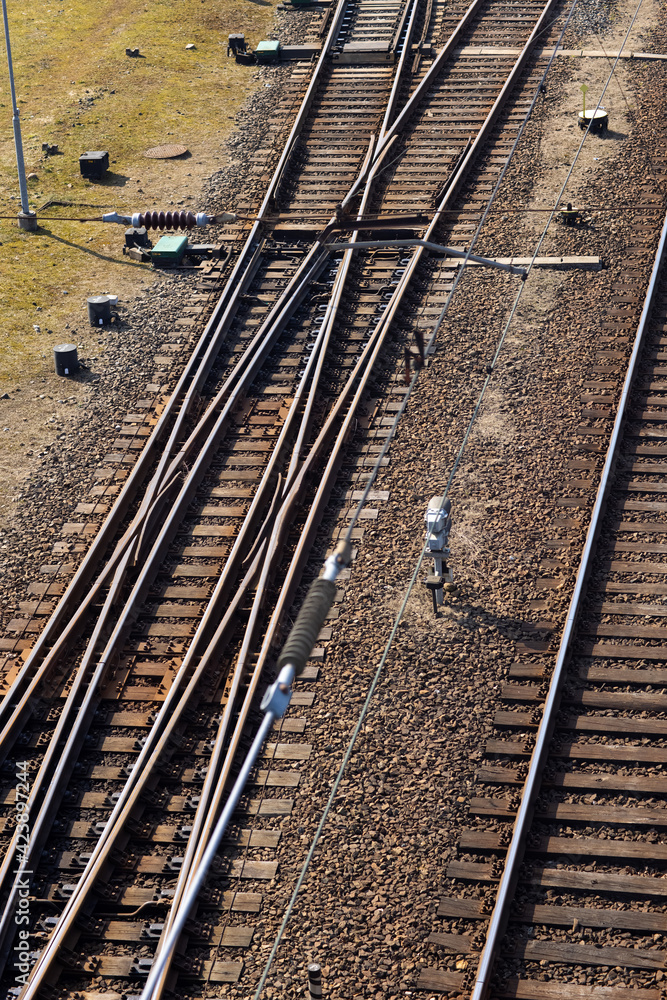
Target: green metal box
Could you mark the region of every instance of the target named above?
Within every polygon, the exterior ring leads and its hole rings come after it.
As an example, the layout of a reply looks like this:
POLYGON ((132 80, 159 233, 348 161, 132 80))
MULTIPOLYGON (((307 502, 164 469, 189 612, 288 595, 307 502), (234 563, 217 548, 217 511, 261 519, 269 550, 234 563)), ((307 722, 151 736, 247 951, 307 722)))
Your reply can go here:
POLYGON ((277 61, 280 57, 280 42, 276 40, 265 40, 258 43, 255 53, 256 58, 258 63, 268 63, 277 61))
POLYGON ((161 265, 178 264, 181 260, 184 254, 188 244, 188 237, 183 235, 165 235, 160 238, 151 251, 151 257, 154 264, 161 265))

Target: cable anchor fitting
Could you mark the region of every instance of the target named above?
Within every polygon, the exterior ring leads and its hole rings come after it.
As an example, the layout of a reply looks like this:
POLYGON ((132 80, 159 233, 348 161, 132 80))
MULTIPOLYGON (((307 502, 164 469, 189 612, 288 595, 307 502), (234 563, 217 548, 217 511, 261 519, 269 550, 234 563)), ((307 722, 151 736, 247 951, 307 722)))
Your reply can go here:
POLYGON ((271 712, 274 717, 281 718, 288 707, 292 696, 292 685, 295 675, 295 671, 293 665, 287 665, 282 668, 276 681, 268 687, 262 699, 260 708, 264 712, 271 712))

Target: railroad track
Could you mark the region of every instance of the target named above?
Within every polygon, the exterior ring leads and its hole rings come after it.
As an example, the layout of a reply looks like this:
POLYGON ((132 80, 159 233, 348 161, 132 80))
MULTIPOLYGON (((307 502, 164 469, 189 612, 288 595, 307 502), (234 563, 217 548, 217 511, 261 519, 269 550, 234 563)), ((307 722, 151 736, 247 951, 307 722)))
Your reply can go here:
MULTIPOLYGON (((476 773, 481 792, 470 802, 474 825, 460 835, 459 858, 448 865, 448 892, 439 902, 438 915, 446 922, 430 936, 433 944, 452 954, 448 970, 423 969, 422 989, 504 997, 593 997, 601 987, 609 998, 636 996, 651 1000, 662 996, 665 963, 663 758, 665 753, 664 584, 664 428, 666 395, 664 337, 667 308, 663 231, 636 336, 631 338, 634 297, 619 294, 626 307, 610 309, 616 350, 606 349, 585 387, 586 420, 577 431, 588 457, 571 461, 571 468, 583 478, 573 481, 573 495, 563 501, 569 516, 560 519, 561 529, 579 528, 592 486, 598 489, 561 645, 545 640, 525 645, 500 693, 505 705, 495 715, 496 734, 486 744, 484 765, 476 773), (620 393, 609 377, 626 359, 629 367, 620 393), (598 442, 610 436, 608 452, 598 442)), ((630 263, 624 275, 628 287, 642 273, 630 263)))
MULTIPOLYGON (((12 823, 17 799, 11 776, 23 774, 32 826, 30 846, 22 853, 43 910, 30 912, 36 948, 17 996, 73 996, 93 981, 112 994, 131 995, 147 974, 204 848, 255 717, 257 693, 269 675, 299 587, 338 539, 356 540, 345 527, 361 498, 405 391, 406 366, 423 363, 423 326, 439 315, 458 274, 454 260, 427 259, 424 246, 377 246, 357 257, 354 245, 378 234, 355 223, 357 216, 394 216, 386 243, 409 235, 465 248, 534 98, 544 68, 531 62, 534 39, 553 15, 553 4, 522 4, 500 14, 488 3, 475 3, 452 25, 452 8, 439 3, 376 6, 340 2, 328 37, 252 228, 240 233, 227 267, 228 280, 174 392, 148 422, 133 413, 110 461, 130 470, 122 486, 102 486, 86 510, 100 526, 92 544, 57 542, 56 555, 71 557, 73 576, 62 598, 47 584, 34 611, 50 616, 32 643, 33 621, 19 624, 27 657, 6 679, 7 693, 0 709, 2 759, 7 782, 0 881, 4 901, 0 943, 5 960, 12 954, 23 885, 14 868, 22 834, 12 823), (480 53, 478 49, 500 42, 515 52, 480 53)), ((243 954, 254 934, 249 915, 261 912, 266 882, 274 879, 281 820, 292 813, 299 763, 309 756, 303 715, 280 722, 227 837, 224 854, 202 894, 160 993, 242 982, 243 954)), ((26 962, 7 961, 4 982, 11 990, 26 962)), ((317 680, 319 652, 306 667, 305 682, 317 680)), ((294 705, 306 710, 315 695, 299 690, 294 705)))

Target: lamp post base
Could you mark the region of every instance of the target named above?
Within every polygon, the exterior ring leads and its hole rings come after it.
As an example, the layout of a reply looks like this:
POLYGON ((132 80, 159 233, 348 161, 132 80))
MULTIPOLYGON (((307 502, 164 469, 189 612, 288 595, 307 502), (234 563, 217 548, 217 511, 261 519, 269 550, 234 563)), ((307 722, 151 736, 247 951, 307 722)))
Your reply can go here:
POLYGON ((18 227, 23 230, 30 231, 37 231, 37 217, 35 212, 25 212, 21 211, 18 215, 18 227))

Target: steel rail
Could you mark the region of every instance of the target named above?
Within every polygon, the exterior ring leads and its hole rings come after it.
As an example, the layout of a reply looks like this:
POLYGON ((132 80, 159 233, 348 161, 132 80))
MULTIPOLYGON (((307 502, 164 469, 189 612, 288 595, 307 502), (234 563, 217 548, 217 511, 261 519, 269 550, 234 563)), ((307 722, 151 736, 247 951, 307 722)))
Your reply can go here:
MULTIPOLYGON (((240 687, 236 679, 245 673, 253 630, 257 623, 273 559, 264 561, 265 571, 257 586, 250 619, 234 671, 234 697, 230 693, 212 750, 207 775, 193 823, 193 828, 179 873, 172 904, 165 920, 156 955, 164 945, 178 916, 180 902, 188 891, 191 871, 199 867, 218 817, 230 768, 225 766, 225 757, 230 766, 238 749, 239 743, 252 703, 252 698, 247 695, 236 722, 230 746, 226 746, 227 730, 235 710, 235 699, 240 687)), ((322 345, 319 351, 318 373, 312 381, 308 402, 283 491, 284 500, 275 523, 286 524, 300 493, 301 485, 296 489, 290 488, 298 467, 298 458, 309 421, 309 416, 317 389, 319 373, 340 302, 352 257, 348 251, 341 261, 321 332, 322 345)), ((153 996, 158 1000, 167 985, 169 962, 167 958, 163 969, 153 988, 153 996)), ((369 174, 360 210, 364 212, 375 172, 382 163, 384 153, 374 164, 369 174)), ((255 693, 261 671, 255 670, 249 687, 255 693)), ((304 467, 311 466, 317 451, 312 449, 304 467)), ((385 148, 385 153, 391 147, 389 143, 385 148)), ((352 240, 359 234, 354 231, 352 240)), ((304 482, 301 474, 299 484, 304 482)))
POLYGON ((272 200, 279 185, 296 141, 302 129, 311 106, 322 72, 327 65, 330 51, 338 34, 340 26, 350 0, 339 0, 333 20, 310 82, 276 168, 270 185, 259 210, 256 226, 259 227, 272 208, 272 200))
MULTIPOLYGON (((73 728, 56 764, 56 753, 59 743, 57 736, 70 730, 70 722, 80 686, 77 682, 63 714, 31 791, 31 804, 35 804, 44 785, 51 777, 50 766, 57 766, 56 780, 52 781, 50 797, 33 832, 29 850, 31 855, 39 853, 46 833, 47 817, 52 818, 59 792, 70 773, 74 763, 73 756, 79 749, 83 737, 78 734, 84 725, 89 725, 92 715, 92 694, 84 701, 87 711, 78 713, 77 726, 73 728)), ((159 558, 154 548, 144 564, 141 574, 128 599, 90 681, 90 692, 94 691, 101 682, 105 669, 112 658, 126 631, 126 623, 132 619, 133 609, 140 601, 155 573, 159 558)), ((85 675, 103 628, 108 625, 108 614, 116 603, 121 580, 116 572, 116 585, 111 598, 106 600, 101 617, 98 621, 86 655, 78 673, 79 679, 85 675)), ((242 383, 250 381, 266 352, 258 351, 254 341, 244 354, 246 376, 242 383)), ((207 627, 213 614, 218 613, 217 600, 212 600, 190 648, 195 648, 203 629, 207 627)), ((0 955, 6 934, 11 927, 8 907, 0 921, 0 955)), ((237 539, 237 543, 250 531, 258 504, 257 496, 244 523, 242 537, 237 539)), ((12 862, 9 854, 0 868, 0 888, 8 875, 12 862)), ((183 513, 186 503, 181 489, 180 504, 174 510, 183 513)), ((173 515, 167 523, 167 531, 173 533, 176 519, 173 515)), ((227 564, 227 580, 235 566, 235 559, 230 559, 227 564)), ((280 439, 281 447, 289 432, 289 420, 280 439)), ((238 557, 241 553, 240 544, 233 549, 233 556, 238 557)), ((14 713, 13 722, 17 726, 21 708, 14 713)), ((279 455, 277 450, 270 464, 270 473, 279 455)), ((167 475, 174 475, 177 471, 173 462, 167 475)), ((188 499, 192 491, 192 483, 186 483, 188 499)), ((77 622, 76 616, 69 627, 73 630, 77 622)), ((129 560, 126 552, 124 562, 125 569, 129 560)), ((291 413, 292 418, 297 412, 293 406, 291 413)), ((219 589, 215 590, 214 598, 219 597, 219 589)), ((306 283, 312 275, 311 271, 306 278, 306 283)), ((241 361, 236 369, 241 368, 241 361)))
MULTIPOLYGON (((349 200, 352 196, 352 194, 350 194, 346 200, 346 201, 350 201, 349 200)), ((171 467, 173 470, 173 465, 171 467)), ((164 469, 164 466, 163 467, 164 469)))
MULTIPOLYGON (((117 543, 103 570, 89 586, 82 600, 69 588, 62 597, 52 617, 37 641, 25 666, 0 705, 0 759, 4 758, 10 747, 13 735, 24 720, 28 708, 39 687, 48 676, 56 659, 64 654, 71 639, 77 638, 88 608, 99 596, 109 577, 125 557, 128 546, 134 546, 138 534, 143 530, 142 515, 146 508, 145 498, 131 524, 117 543), (74 612, 33 674, 28 678, 28 668, 42 643, 48 640, 47 628, 61 624, 74 604, 74 612)), ((195 377, 191 377, 187 370, 181 382, 189 382, 176 422, 175 433, 170 434, 170 443, 175 440, 180 425, 188 415, 190 408, 199 398, 195 391, 201 388, 220 346, 219 341, 227 330, 219 328, 216 337, 216 348, 211 344, 205 353, 195 377)), ((114 506, 92 544, 90 552, 95 556, 94 562, 96 567, 103 555, 99 550, 101 537, 111 517, 120 522, 121 516, 114 506)), ((253 275, 258 262, 255 252, 238 280, 236 296, 243 293, 253 275)), ((149 458, 154 461, 152 451, 159 445, 156 436, 162 417, 136 462, 140 466, 149 458)), ((156 491, 154 476, 148 488, 152 493, 153 502, 162 498, 156 491)), ((178 391, 177 389, 165 409, 165 415, 178 391)), ((213 318, 207 324, 206 330, 210 331, 213 323, 213 318)), ((225 315, 229 314, 234 300, 228 305, 225 315)), ((232 275, 230 281, 235 277, 238 267, 232 275)))
MULTIPOLYGON (((343 421, 343 429, 338 431, 335 444, 298 545, 300 555, 308 550, 312 528, 330 491, 332 483, 331 471, 336 467, 375 361, 390 325, 389 310, 392 318, 408 285, 406 281, 397 286, 390 309, 384 313, 349 378, 345 390, 341 393, 317 439, 285 499, 275 523, 257 588, 252 614, 257 623, 264 592, 284 536, 290 526, 292 509, 300 500, 306 475, 309 471, 313 456, 321 450, 339 418, 342 408, 357 382, 361 380, 343 421)), ((247 686, 245 697, 225 759, 215 781, 215 799, 211 804, 206 821, 207 832, 200 837, 195 856, 188 872, 179 873, 179 880, 189 878, 189 870, 197 867, 205 850, 230 776, 234 758, 241 740, 245 720, 255 697, 267 654, 282 616, 282 609, 276 609, 273 614, 259 657, 247 686)), ((284 605, 296 586, 301 567, 298 560, 292 560, 280 594, 284 605)), ((247 657, 251 646, 246 639, 239 655, 239 663, 247 657)))
MULTIPOLYGON (((157 431, 162 428, 167 412, 171 410, 174 394, 142 452, 125 487, 100 531, 74 579, 63 596, 32 651, 31 655, 0 706, 0 727, 3 722, 3 709, 15 703, 16 697, 21 695, 27 677, 43 646, 50 640, 52 632, 68 612, 70 603, 76 602, 74 586, 85 566, 99 563, 99 549, 101 541, 111 533, 110 521, 139 469, 143 468, 157 443, 157 431)), ((296 120, 288 144, 297 136, 308 112, 318 77, 324 65, 326 52, 330 49, 344 13, 345 0, 340 0, 338 11, 316 69, 296 120)), ((80 629, 80 606, 77 613, 69 623, 59 640, 50 660, 48 660, 26 698, 21 701, 19 710, 12 712, 11 731, 15 731, 38 685, 42 680, 56 655, 60 655, 72 634, 80 629)), ((241 293, 241 285, 237 285, 235 294, 228 293, 243 269, 240 258, 224 291, 219 304, 208 323, 202 340, 220 318, 219 313, 222 309, 222 303, 227 304, 222 319, 225 330, 241 293)), ((158 472, 149 488, 149 495, 144 501, 140 512, 146 517, 164 471, 165 460, 163 456, 158 472)), ((170 436, 170 442, 174 442, 180 432, 184 420, 194 399, 199 399, 192 386, 187 394, 178 424, 170 436)), ((208 373, 219 350, 220 333, 218 330, 216 351, 208 349, 196 383, 196 388, 200 388, 202 380, 208 373)), ((287 149, 276 170, 259 215, 260 220, 268 208, 273 190, 279 182, 287 149)), ((103 572, 102 578, 89 591, 83 607, 88 607, 97 596, 108 574, 103 572)), ((350 202, 365 179, 363 170, 343 202, 344 207, 350 202)), ((259 219, 249 234, 244 254, 248 253, 259 232, 259 219)), ((165 478, 175 473, 177 465, 187 457, 181 450, 171 464, 165 478)), ((7 747, 11 732, 4 732, 0 736, 0 747, 7 747)), ((219 395, 208 410, 209 418, 219 404, 219 395)), ((249 266, 245 270, 243 288, 247 285, 249 266)), ((185 373, 178 386, 185 385, 186 377, 185 373)), ((196 432, 192 433, 187 444, 191 445, 196 432)), ((368 160, 363 169, 368 170, 368 160)), ((114 530, 117 521, 114 516, 114 530)), ((198 430, 202 423, 200 419, 198 430)))
MULTIPOLYGON (((138 603, 148 585, 147 581, 156 564, 160 561, 159 538, 139 579, 135 585, 120 620, 113 633, 101 658, 100 664, 106 664, 113 654, 114 648, 121 640, 127 619, 131 616, 132 607, 138 603)), ((184 671, 196 648, 198 640, 204 630, 208 625, 212 616, 212 606, 218 614, 220 609, 215 608, 215 599, 219 592, 217 588, 189 649, 189 650, 178 676, 184 671)), ((160 731, 160 721, 168 714, 164 705, 152 729, 149 743, 155 742, 160 731)), ((131 793, 131 789, 137 777, 137 768, 135 767, 123 790, 118 805, 121 805, 125 798, 131 793)), ((189 491, 185 501, 183 497, 183 490, 191 491, 191 483, 186 483, 179 496, 180 506, 177 502, 175 510, 182 512, 185 505, 189 500, 189 491)), ((252 359, 247 371, 253 376, 260 362, 257 356, 257 352, 246 352, 252 359)), ((313 275, 313 268, 303 278, 298 291, 307 286, 313 275)), ((328 252, 323 251, 321 257, 321 265, 316 261, 314 268, 324 265, 328 259, 328 252)), ((289 426, 285 426, 280 439, 281 443, 286 439, 289 432, 289 426)), ((197 478, 196 474, 197 470, 195 468, 187 479, 191 480, 197 478)), ((240 553, 239 540, 237 536, 236 545, 233 552, 240 553)), ((291 414, 296 414, 299 405, 292 405, 291 414)), ((213 438, 209 438, 208 445, 216 441, 215 432, 213 438)), ((280 451, 276 451, 273 457, 274 464, 280 451)), ((233 406, 236 400, 232 399, 227 406, 233 406)), ((74 745, 71 740, 68 744, 68 750, 74 745)), ((105 835, 102 839, 108 841, 109 837, 105 835)), ((249 525, 247 517, 244 526, 249 525)), ((230 559, 228 559, 226 570, 230 564, 230 559)), ((266 476, 264 482, 268 481, 269 476, 266 476)), ((80 745, 81 738, 76 737, 80 745)), ((39 849, 35 841, 35 850, 39 849)), ((72 767, 73 767, 73 760, 69 760, 72 767)), ((98 686, 96 682, 93 690, 98 686)), ((4 916, 7 917, 7 909, 4 916)), ((96 675, 95 680, 99 681, 96 675)), ((107 828, 106 835, 110 824, 107 828)), ((224 412, 221 416, 225 416, 224 412)))
MULTIPOLYGON (((179 886, 183 881, 186 886, 192 869, 197 867, 207 844, 230 772, 232 759, 240 738, 244 718, 252 703, 263 667, 292 594, 300 568, 318 519, 322 501, 330 489, 330 479, 336 468, 337 457, 344 443, 366 383, 364 379, 349 410, 338 437, 338 442, 332 454, 300 540, 277 605, 274 610, 252 678, 248 686, 244 703, 223 770, 215 776, 216 796, 211 805, 206 823, 208 834, 202 833, 191 863, 183 866, 179 875, 179 886)), ((413 275, 424 249, 442 252, 445 248, 428 241, 436 226, 438 217, 452 194, 453 183, 449 182, 443 199, 429 228, 425 241, 397 241, 396 246, 417 246, 418 250, 402 278, 389 310, 384 314, 379 324, 387 332, 398 304, 413 275)), ((255 607, 259 608, 272 561, 272 554, 278 550, 280 535, 286 523, 282 516, 276 523, 265 562, 265 569, 257 588, 255 607)), ((178 910, 178 901, 185 893, 185 888, 176 896, 161 937, 161 942, 165 941, 178 910)), ((500 103, 496 101, 480 132, 480 138, 484 138, 494 122, 500 103)), ((347 252, 377 246, 377 243, 358 243, 354 240, 348 244, 333 244, 332 249, 339 246, 347 252)), ((391 140, 395 139, 395 132, 375 158, 371 171, 371 178, 378 168, 391 140)), ((385 338, 379 338, 367 371, 368 376, 385 338)), ((166 984, 166 967, 159 982, 159 997, 166 984)), ((526 272, 522 269, 499 265, 503 269, 507 269, 524 276, 526 272)), ((250 645, 247 639, 238 659, 248 653, 250 645)), ((465 252, 451 250, 451 255, 465 257, 465 252)), ((301 476, 293 489, 299 491, 301 476)), ((480 262, 493 264, 485 258, 479 258, 480 262)), ((515 66, 523 64, 521 55, 515 66)), ((215 783, 211 774, 211 787, 215 783)))
POLYGON ((409 46, 410 42, 410 26, 413 24, 418 4, 417 0, 410 0, 410 3, 405 4, 403 12, 396 27, 390 46, 389 52, 395 52, 401 43, 401 36, 404 31, 409 12, 410 18, 408 29, 406 33, 401 54, 401 60, 409 46))
MULTIPOLYGON (((147 559, 100 657, 98 671, 94 676, 90 687, 91 695, 99 686, 100 672, 111 660, 117 647, 121 644, 128 626, 134 619, 134 610, 142 600, 159 567, 165 549, 189 503, 194 488, 193 480, 199 481, 201 455, 180 492, 177 502, 172 509, 172 513, 147 559)), ((91 712, 77 720, 77 727, 67 742, 58 762, 59 775, 65 773, 64 769, 69 763, 70 773, 74 765, 73 756, 83 737, 79 733, 80 728, 93 717, 91 712)), ((212 617, 220 614, 218 597, 220 592, 219 586, 210 601, 207 611, 199 624, 181 669, 186 669, 198 645, 202 633, 208 628, 212 617)), ((149 745, 159 738, 162 721, 168 717, 165 702, 149 734, 149 745)), ((223 574, 227 582, 242 554, 238 535, 233 552, 236 558, 232 560, 230 555, 223 574)), ((6 906, 0 922, 0 934, 12 930, 13 910, 6 906)), ((50 798, 42 808, 50 814, 59 801, 54 784, 50 798)), ((120 802, 130 793, 136 775, 134 771, 121 792, 120 802)), ((204 454, 208 464, 215 449, 215 440, 208 439, 204 454)), ((42 846, 36 834, 31 839, 29 854, 38 853, 42 846)), ((244 525, 247 532, 249 522, 247 516, 244 525)), ((282 444, 286 437, 284 433, 280 439, 282 444)))
MULTIPOLYGON (((336 283, 330 299, 322 326, 326 331, 327 345, 331 337, 353 257, 349 249, 344 249, 343 258, 336 277, 336 283)), ((312 415, 316 402, 320 373, 323 366, 325 355, 321 351, 318 371, 310 390, 298 438, 294 447, 293 459, 290 465, 289 473, 296 472, 301 451, 312 422, 312 415)), ((364 215, 373 182, 384 158, 391 148, 391 143, 388 143, 379 157, 375 159, 369 172, 365 190, 357 217, 364 215)), ((350 246, 355 246, 360 230, 352 231, 350 246)), ((339 244, 329 244, 333 248, 339 244)), ((347 245, 341 244, 341 250, 347 245)))
MULTIPOLYGON (((34 871, 34 858, 41 854, 54 817, 61 802, 65 786, 74 766, 74 758, 80 751, 89 727, 98 698, 97 691, 107 667, 105 658, 98 661, 89 679, 88 674, 94 658, 97 644, 101 636, 105 615, 102 614, 89 642, 85 657, 78 669, 37 773, 34 778, 26 801, 26 809, 31 821, 29 841, 22 853, 22 871, 34 871), (41 799, 48 783, 46 798, 41 799)), ((20 835, 16 827, 0 866, 0 891, 10 877, 15 876, 0 916, 0 964, 4 965, 16 930, 15 917, 19 892, 23 885, 23 872, 16 867, 17 849, 20 835)), ((115 573, 113 584, 107 597, 103 611, 109 611, 115 600, 130 556, 127 552, 125 565, 122 561, 115 573)))
MULTIPOLYGON (((103 613, 90 641, 87 653, 77 675, 39 771, 32 784, 27 806, 32 813, 46 782, 50 780, 49 797, 33 824, 24 866, 31 869, 35 855, 40 853, 52 819, 60 801, 63 788, 74 767, 74 757, 79 751, 92 718, 97 692, 114 651, 114 645, 109 643, 92 674, 82 706, 78 706, 77 697, 87 668, 92 660, 107 615, 103 613), (64 748, 60 746, 63 735, 67 737, 64 748), (50 769, 52 762, 56 768, 55 775, 50 769)), ((314 356, 309 362, 284 425, 252 506, 244 522, 244 528, 247 528, 264 493, 263 487, 269 486, 282 451, 291 433, 291 422, 296 419, 302 394, 309 375, 309 367, 314 365, 314 356)), ((219 618, 219 588, 216 588, 189 648, 186 660, 191 660, 212 617, 219 618)), ((15 879, 14 890, 5 908, 4 916, 0 920, 0 955, 7 931, 12 929, 12 905, 20 884, 20 875, 15 879)), ((14 841, 0 866, 0 889, 14 866, 15 846, 14 841)), ((152 728, 153 737, 161 730, 162 717, 159 712, 152 728)), ((107 599, 106 612, 116 599, 119 589, 117 585, 107 599)))
POLYGON ((381 140, 389 127, 389 123, 394 113, 396 104, 398 100, 400 86, 402 81, 403 73, 409 56, 411 55, 410 48, 413 31, 419 4, 417 0, 413 0, 412 9, 406 33, 406 37, 396 70, 395 77, 389 97, 387 107, 379 133, 379 137, 381 140))
POLYGON ((497 892, 495 905, 489 921, 485 944, 480 956, 471 1000, 483 1000, 488 994, 494 962, 507 922, 509 908, 515 893, 528 835, 550 743, 555 727, 573 637, 592 563, 606 501, 618 456, 618 448, 626 417, 630 395, 667 243, 667 215, 663 224, 655 260, 621 394, 604 465, 558 652, 521 799, 497 892))
MULTIPOLYGON (((129 794, 115 803, 103 834, 96 843, 86 866, 83 870, 75 892, 70 896, 50 937, 31 972, 22 1000, 38 996, 44 982, 57 958, 58 951, 74 928, 77 918, 84 912, 88 902, 87 893, 103 874, 108 864, 109 852, 139 803, 157 764, 173 752, 172 741, 177 739, 178 726, 186 709, 190 704, 201 682, 207 678, 206 665, 202 660, 188 678, 186 669, 182 666, 175 676, 164 703, 164 714, 168 722, 156 741, 150 741, 151 730, 128 779, 131 784, 129 794)), ((227 634, 253 580, 260 564, 262 552, 260 547, 218 628, 221 633, 227 634)))
MULTIPOLYGON (((488 131, 492 128, 503 109, 507 96, 516 83, 517 79, 531 55, 536 41, 558 0, 548 0, 540 16, 487 116, 482 127, 473 141, 455 173, 448 181, 447 195, 440 210, 444 211, 446 206, 457 194, 460 186, 467 176, 474 160, 486 139, 488 131)), ((415 102, 416 97, 440 60, 446 49, 443 49, 420 85, 412 96, 411 101, 415 102)), ((408 105, 391 130, 398 126, 408 110, 408 105)))
MULTIPOLYGON (((382 315, 367 346, 368 357, 364 377, 360 379, 353 401, 339 431, 338 445, 341 449, 351 429, 351 423, 373 369, 402 299, 410 284, 426 247, 430 246, 430 239, 438 223, 440 205, 426 231, 424 241, 406 241, 411 246, 417 244, 417 248, 401 277, 387 309, 382 315)), ((293 580, 310 544, 315 527, 324 484, 334 472, 334 451, 326 470, 318 493, 309 513, 306 528, 302 535, 293 558, 288 579, 293 580)), ((288 608, 293 595, 291 586, 283 586, 277 602, 258 659, 258 667, 264 663, 269 653, 282 619, 288 608)), ((350 252, 364 244, 351 244, 350 252)), ((353 383, 357 369, 351 375, 348 385, 353 383)), ((450 196, 448 191, 442 203, 450 196)), ((397 241, 400 246, 404 241, 397 241)))
MULTIPOLYGON (((244 248, 187 365, 121 491, 63 596, 46 624, 12 686, 0 703, 0 727, 4 726, 7 713, 12 711, 17 698, 22 696, 40 657, 72 605, 78 606, 103 556, 140 487, 182 396, 198 369, 201 375, 185 394, 184 403, 187 413, 193 401, 200 398, 195 392, 203 383, 218 353, 228 320, 248 282, 255 252, 254 248, 260 237, 263 218, 268 211, 273 193, 279 181, 285 158, 285 152, 273 175, 257 219, 248 235, 244 248), (200 362, 200 353, 212 337, 213 342, 200 362)), ((329 51, 339 27, 348 0, 339 0, 336 15, 292 130, 290 140, 298 133, 306 116, 329 51)), ((82 606, 90 605, 99 592, 99 586, 89 591, 82 606)), ((0 735, 0 748, 4 741, 0 735)))
POLYGON ((392 125, 384 133, 378 144, 378 155, 386 142, 401 129, 402 125, 414 111, 427 90, 457 46, 460 36, 487 0, 473 0, 469 8, 457 24, 448 40, 438 53, 434 61, 392 125))

